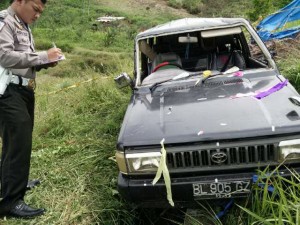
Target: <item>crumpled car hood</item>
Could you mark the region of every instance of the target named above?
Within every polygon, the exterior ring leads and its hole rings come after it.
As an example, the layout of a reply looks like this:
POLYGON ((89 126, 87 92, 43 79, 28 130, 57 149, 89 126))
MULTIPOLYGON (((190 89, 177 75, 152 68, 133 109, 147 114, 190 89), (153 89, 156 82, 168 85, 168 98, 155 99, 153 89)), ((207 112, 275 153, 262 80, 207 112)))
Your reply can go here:
POLYGON ((298 94, 290 84, 278 91, 262 99, 258 99, 253 96, 244 96, 240 94, 249 94, 269 88, 281 81, 275 76, 272 78, 256 81, 250 81, 244 78, 239 80, 231 78, 228 80, 214 78, 206 82, 205 85, 198 86, 186 84, 164 87, 159 87, 153 92, 137 93, 132 97, 132 101, 127 110, 119 137, 118 144, 125 146, 148 145, 157 145, 165 137, 165 143, 185 143, 190 142, 205 141, 263 136, 291 133, 300 131, 300 107, 292 103, 289 98, 298 94))

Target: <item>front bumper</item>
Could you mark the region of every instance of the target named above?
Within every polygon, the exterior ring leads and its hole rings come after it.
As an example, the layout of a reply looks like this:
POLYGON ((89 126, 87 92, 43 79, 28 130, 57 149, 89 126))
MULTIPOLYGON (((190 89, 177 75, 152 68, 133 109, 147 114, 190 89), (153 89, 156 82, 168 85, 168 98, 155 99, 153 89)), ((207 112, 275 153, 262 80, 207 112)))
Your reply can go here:
MULTIPOLYGON (((252 172, 250 173, 240 173, 216 175, 211 175, 176 178, 171 178, 171 183, 172 197, 176 207, 180 208, 183 207, 192 207, 198 205, 197 201, 208 199, 210 200, 215 199, 237 198, 250 196, 248 195, 252 192, 243 192, 236 195, 221 195, 217 194, 208 196, 196 195, 193 185, 201 183, 230 183, 234 181, 240 181, 249 182, 250 187, 248 188, 252 189, 253 183, 253 179, 256 174, 252 172)), ((152 185, 153 179, 146 178, 142 179, 133 179, 119 173, 118 180, 118 188, 119 192, 124 199, 135 204, 139 207, 146 207, 163 208, 172 207, 168 204, 166 187, 162 178, 154 185, 152 185)), ((278 171, 281 177, 290 177, 291 175, 288 169, 278 171)), ((300 173, 300 167, 296 168, 293 168, 293 171, 300 173)))

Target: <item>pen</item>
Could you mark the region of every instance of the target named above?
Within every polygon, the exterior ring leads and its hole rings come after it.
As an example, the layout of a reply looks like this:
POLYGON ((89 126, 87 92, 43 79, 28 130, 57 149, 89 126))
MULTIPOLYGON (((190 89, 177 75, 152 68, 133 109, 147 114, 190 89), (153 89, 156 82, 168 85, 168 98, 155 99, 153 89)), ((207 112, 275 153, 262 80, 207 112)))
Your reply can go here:
POLYGON ((54 42, 52 42, 53 48, 57 48, 54 42))

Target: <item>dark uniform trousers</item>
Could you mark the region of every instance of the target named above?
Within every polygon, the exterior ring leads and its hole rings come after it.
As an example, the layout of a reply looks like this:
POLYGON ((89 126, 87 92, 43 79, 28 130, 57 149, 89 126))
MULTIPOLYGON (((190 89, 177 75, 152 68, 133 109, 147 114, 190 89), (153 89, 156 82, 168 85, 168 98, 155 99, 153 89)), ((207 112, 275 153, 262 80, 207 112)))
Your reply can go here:
POLYGON ((10 208, 17 201, 24 198, 29 175, 32 144, 32 135, 34 119, 34 105, 35 101, 34 96, 34 91, 18 85, 10 84, 2 97, 0 97, 0 133, 2 140, 1 176, 1 195, 2 199, 0 202, 0 211, 4 212, 10 208))

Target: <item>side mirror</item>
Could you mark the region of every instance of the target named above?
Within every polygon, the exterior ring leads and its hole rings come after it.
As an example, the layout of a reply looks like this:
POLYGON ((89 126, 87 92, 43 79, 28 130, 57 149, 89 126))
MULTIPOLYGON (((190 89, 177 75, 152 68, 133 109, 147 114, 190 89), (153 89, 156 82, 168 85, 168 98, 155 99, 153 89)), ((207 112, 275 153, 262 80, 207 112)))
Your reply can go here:
POLYGON ((133 81, 128 74, 124 72, 125 73, 122 73, 118 76, 115 78, 114 79, 115 82, 117 87, 120 88, 127 87, 125 86, 130 86, 132 89, 134 86, 134 85, 133 81))

